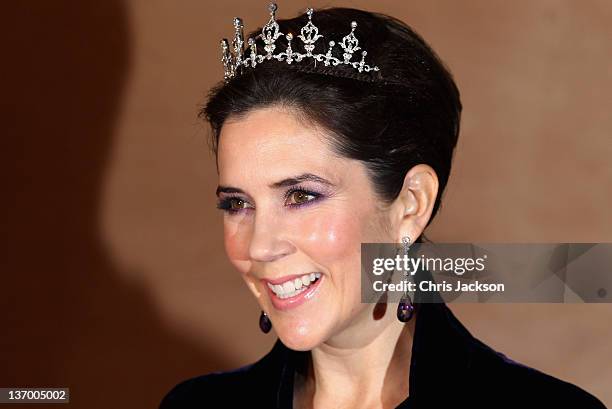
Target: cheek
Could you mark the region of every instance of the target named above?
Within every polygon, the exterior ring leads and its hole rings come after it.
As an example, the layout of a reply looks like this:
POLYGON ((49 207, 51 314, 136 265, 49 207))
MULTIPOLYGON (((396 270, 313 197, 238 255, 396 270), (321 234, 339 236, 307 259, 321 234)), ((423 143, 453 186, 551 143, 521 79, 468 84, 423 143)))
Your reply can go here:
POLYGON ((249 270, 250 266, 249 257, 249 234, 245 223, 235 222, 230 222, 226 220, 224 222, 224 243, 226 252, 229 260, 240 272, 245 273, 249 270))
POLYGON ((295 232, 295 236, 303 250, 307 253, 315 260, 327 265, 334 263, 347 257, 355 254, 360 251, 361 238, 361 229, 357 219, 354 215, 334 213, 336 214, 319 214, 306 217, 299 225, 299 230, 295 232))

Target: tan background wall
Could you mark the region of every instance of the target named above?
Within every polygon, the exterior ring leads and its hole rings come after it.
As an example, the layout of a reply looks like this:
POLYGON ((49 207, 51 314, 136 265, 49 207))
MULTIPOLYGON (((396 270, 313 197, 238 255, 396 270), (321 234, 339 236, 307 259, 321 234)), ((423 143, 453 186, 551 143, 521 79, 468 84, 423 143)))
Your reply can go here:
MULTIPOLYGON (((167 389, 183 378, 249 363, 267 351, 275 337, 258 332, 256 305, 223 254, 220 217, 215 208, 216 169, 206 146, 207 129, 195 116, 208 88, 222 77, 217 40, 232 33, 231 18, 240 14, 249 30, 266 21, 266 3, 258 1, 149 0, 41 1, 4 3, 2 8, 3 98, 4 205, 2 274, 0 285, 0 386, 69 386, 74 408, 154 408, 167 389)), ((454 170, 441 211, 429 234, 436 241, 561 242, 612 242, 612 166, 612 100, 612 3, 602 0, 576 1, 350 1, 306 2, 292 0, 280 2, 279 17, 291 17, 308 6, 343 5, 383 12, 404 20, 421 33, 452 69, 462 93, 464 114, 454 170)), ((510 357, 577 384, 612 406, 612 305, 455 305, 451 307, 476 335, 510 357)))

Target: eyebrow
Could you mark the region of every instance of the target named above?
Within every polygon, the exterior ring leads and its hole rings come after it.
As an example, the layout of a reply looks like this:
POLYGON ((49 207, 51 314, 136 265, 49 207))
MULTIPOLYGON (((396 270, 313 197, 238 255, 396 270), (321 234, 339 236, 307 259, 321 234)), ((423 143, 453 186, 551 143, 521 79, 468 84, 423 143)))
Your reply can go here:
MULTIPOLYGON (((305 173, 300 175, 284 179, 280 181, 274 183, 269 186, 272 188, 279 188, 284 187, 293 186, 306 181, 314 182, 323 184, 331 186, 334 184, 329 181, 319 176, 309 173, 305 173)), ((245 192, 241 189, 233 187, 219 185, 216 190, 216 194, 218 197, 220 193, 239 193, 244 194, 245 192)))

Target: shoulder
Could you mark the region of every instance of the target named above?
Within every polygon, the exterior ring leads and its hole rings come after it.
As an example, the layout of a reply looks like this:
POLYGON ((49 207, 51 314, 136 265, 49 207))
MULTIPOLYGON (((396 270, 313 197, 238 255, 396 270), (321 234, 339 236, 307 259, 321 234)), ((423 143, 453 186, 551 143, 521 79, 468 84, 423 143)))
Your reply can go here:
POLYGON ((160 405, 159 409, 185 409, 190 408, 203 407, 225 396, 228 403, 235 401, 237 396, 235 392, 239 391, 238 396, 244 391, 243 386, 249 383, 247 380, 251 375, 254 363, 228 372, 217 372, 205 375, 195 377, 182 381, 172 388, 164 397, 160 405))
POLYGON ((510 359, 505 355, 492 349, 476 339, 470 362, 470 372, 473 376, 474 385, 482 394, 483 399, 488 400, 489 404, 497 402, 513 406, 518 405, 522 407, 572 407, 588 409, 605 409, 603 403, 589 393, 577 386, 510 359))
POLYGON ((426 400, 439 400, 445 404, 436 407, 464 406, 473 408, 508 407, 516 408, 529 407, 571 407, 589 409, 600 409, 605 407, 599 400, 589 393, 577 386, 515 361, 490 347, 472 335, 445 304, 427 304, 421 304, 417 317, 414 344, 416 348, 416 365, 411 365, 411 378, 415 369, 414 391, 425 392, 419 393, 418 402, 423 401, 422 407, 428 407, 426 400))
POLYGON ((278 341, 270 352, 256 362, 230 371, 212 373, 195 377, 182 381, 172 388, 164 397, 158 409, 185 409, 206 407, 212 403, 223 402, 223 407, 243 407, 251 406, 255 397, 263 403, 267 397, 275 396, 276 380, 280 374, 284 358, 284 348, 278 341))

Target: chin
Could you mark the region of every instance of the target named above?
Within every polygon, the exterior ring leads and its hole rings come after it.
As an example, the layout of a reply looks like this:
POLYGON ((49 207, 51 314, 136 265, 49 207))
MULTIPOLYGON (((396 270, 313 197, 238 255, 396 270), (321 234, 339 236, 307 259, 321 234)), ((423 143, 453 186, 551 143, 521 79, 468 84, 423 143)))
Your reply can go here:
POLYGON ((296 351, 309 351, 323 343, 325 339, 320 328, 316 325, 314 329, 308 325, 279 325, 275 330, 282 343, 289 348, 296 351))
POLYGON ((313 349, 321 343, 319 340, 314 340, 307 337, 292 336, 284 336, 278 335, 283 344, 289 348, 296 351, 309 351, 313 349))

